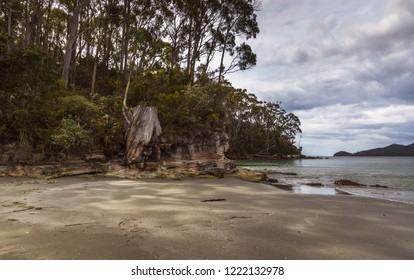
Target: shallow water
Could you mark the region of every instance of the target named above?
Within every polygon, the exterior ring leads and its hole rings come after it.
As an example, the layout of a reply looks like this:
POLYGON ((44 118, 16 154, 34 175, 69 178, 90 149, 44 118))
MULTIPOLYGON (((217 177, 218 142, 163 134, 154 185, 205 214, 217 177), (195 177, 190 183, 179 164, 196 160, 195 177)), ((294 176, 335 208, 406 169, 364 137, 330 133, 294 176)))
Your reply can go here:
POLYGON ((336 194, 334 181, 341 179, 346 179, 354 181, 368 186, 362 188, 357 188, 341 187, 341 189, 353 194, 378 198, 405 202, 414 204, 414 157, 333 157, 324 159, 309 159, 285 161, 236 161, 236 165, 255 170, 267 171, 270 176, 275 172, 274 176, 282 183, 293 184, 292 192, 331 195, 336 194), (386 186, 389 188, 383 189, 368 187, 372 185, 377 185, 386 186), (307 185, 310 183, 319 183, 323 187, 312 187, 307 185), (286 173, 295 173, 298 175, 286 175, 286 173))

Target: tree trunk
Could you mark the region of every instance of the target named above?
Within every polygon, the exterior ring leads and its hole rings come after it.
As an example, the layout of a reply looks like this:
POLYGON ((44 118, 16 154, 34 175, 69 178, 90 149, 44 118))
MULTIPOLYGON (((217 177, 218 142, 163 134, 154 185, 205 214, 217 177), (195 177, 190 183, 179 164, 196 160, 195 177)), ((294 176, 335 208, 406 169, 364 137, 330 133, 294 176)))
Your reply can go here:
POLYGON ((130 21, 131 11, 130 4, 130 0, 124 0, 124 16, 122 34, 122 43, 121 52, 120 67, 120 71, 122 75, 123 82, 126 82, 128 77, 128 53, 129 39, 130 21))
POLYGON ((9 10, 7 24, 7 34, 9 37, 9 39, 7 41, 6 53, 9 54, 11 50, 11 39, 10 39, 12 35, 12 1, 10 0, 9 3, 9 10))
POLYGON ((158 137, 162 132, 161 126, 158 117, 157 109, 154 107, 137 106, 133 108, 130 108, 126 105, 128 92, 130 83, 130 73, 125 92, 124 100, 122 109, 124 117, 125 147, 125 163, 130 164, 136 162, 141 162, 143 159, 142 154, 145 146, 149 144, 154 137, 158 137))
POLYGON ((75 9, 71 18, 70 23, 70 29, 66 44, 64 59, 62 75, 62 79, 64 82, 64 86, 67 87, 69 83, 69 75, 72 58, 73 49, 75 45, 76 40, 79 34, 78 30, 80 18, 80 14, 83 8, 87 6, 90 0, 83 0, 75 9))
POLYGON ((42 47, 44 51, 48 51, 49 47, 49 35, 51 30, 50 25, 50 17, 54 0, 49 0, 48 5, 46 9, 46 19, 45 30, 43 36, 43 38, 42 47))
POLYGON ((142 153, 146 145, 150 143, 154 136, 158 137, 162 132, 160 123, 158 117, 157 109, 154 107, 147 107, 139 105, 133 108, 123 107, 124 119, 125 141, 125 162, 128 164, 142 161, 142 153))
POLYGON ((191 59, 192 47, 192 43, 193 39, 192 36, 193 20, 192 16, 190 17, 189 28, 188 40, 187 61, 187 66, 186 71, 188 75, 190 75, 191 59))
POLYGON ((99 61, 99 55, 101 47, 100 37, 99 39, 98 37, 98 46, 96 47, 96 51, 94 61, 93 71, 92 75, 91 90, 91 94, 92 96, 95 92, 96 81, 97 73, 97 69, 99 61))
MULTIPOLYGON (((227 45, 227 43, 230 31, 230 29, 228 26, 226 33, 225 38, 224 36, 223 50, 222 50, 220 62, 219 75, 218 79, 219 83, 221 82, 223 78, 224 68, 224 61, 227 45)), ((229 24, 228 25, 229 27, 229 24)))

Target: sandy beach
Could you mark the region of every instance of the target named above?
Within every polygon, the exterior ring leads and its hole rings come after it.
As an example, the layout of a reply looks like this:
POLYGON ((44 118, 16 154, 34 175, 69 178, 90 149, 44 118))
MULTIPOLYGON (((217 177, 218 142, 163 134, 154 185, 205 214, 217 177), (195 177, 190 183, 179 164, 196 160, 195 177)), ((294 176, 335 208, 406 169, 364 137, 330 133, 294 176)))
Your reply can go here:
POLYGON ((47 259, 112 259, 306 259, 414 259, 414 205, 347 195, 325 196, 287 193, 267 185, 247 182, 231 177, 220 179, 185 178, 180 180, 136 180, 99 177, 69 177, 47 180, 2 177, 0 181, 0 259, 47 259))

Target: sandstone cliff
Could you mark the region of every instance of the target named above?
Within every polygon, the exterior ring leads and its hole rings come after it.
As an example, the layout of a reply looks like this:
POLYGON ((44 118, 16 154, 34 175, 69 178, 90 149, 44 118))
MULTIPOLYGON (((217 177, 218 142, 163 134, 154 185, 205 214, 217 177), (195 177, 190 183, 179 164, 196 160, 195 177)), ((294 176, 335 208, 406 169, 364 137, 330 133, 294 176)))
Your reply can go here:
POLYGON ((188 138, 170 139, 161 137, 157 142, 152 142, 144 147, 140 161, 126 164, 122 153, 115 157, 109 158, 99 151, 91 152, 69 157, 47 156, 26 151, 22 153, 16 145, 2 146, 0 153, 0 175, 40 177, 52 177, 69 175, 92 174, 100 173, 105 175, 125 177, 139 177, 164 176, 166 171, 179 175, 210 175, 220 177, 226 172, 232 172, 235 167, 224 155, 229 147, 229 138, 226 132, 215 131, 207 135, 188 138))

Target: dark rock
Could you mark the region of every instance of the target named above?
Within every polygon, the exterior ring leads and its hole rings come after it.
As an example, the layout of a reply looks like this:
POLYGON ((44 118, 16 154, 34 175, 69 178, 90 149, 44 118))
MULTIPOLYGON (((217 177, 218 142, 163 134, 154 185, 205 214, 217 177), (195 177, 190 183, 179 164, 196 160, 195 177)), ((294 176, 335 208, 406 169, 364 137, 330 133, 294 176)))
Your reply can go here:
POLYGON ((212 168, 205 171, 203 172, 207 175, 209 175, 219 178, 224 178, 224 177, 226 173, 224 169, 223 168, 219 168, 215 167, 217 168, 212 168))
POLYGON ((284 175, 293 176, 297 176, 298 174, 294 172, 279 172, 271 171, 273 172, 269 172, 269 174, 284 175))
POLYGON ((210 199, 199 201, 202 202, 217 202, 226 201, 226 199, 218 198, 220 199, 210 199))
POLYGON ((271 185, 277 188, 284 190, 291 190, 293 189, 293 185, 289 184, 277 183, 272 183, 269 185, 271 185))
POLYGON ((277 179, 273 178, 267 178, 267 180, 266 181, 270 183, 278 183, 279 181, 277 179))
POLYGON ((322 183, 316 182, 309 182, 311 183, 306 183, 306 185, 316 187, 321 187, 324 185, 322 183))
POLYGON ((377 188, 389 188, 386 186, 382 186, 384 185, 375 184, 377 185, 371 185, 368 187, 377 188))
POLYGON ((344 186, 367 186, 347 179, 341 179, 334 182, 335 185, 344 186))
POLYGON ((232 216, 230 219, 230 220, 235 219, 251 219, 254 217, 246 216, 232 216))
POLYGON ((198 163, 198 168, 201 173, 201 175, 205 174, 206 175, 210 175, 219 178, 223 178, 226 172, 225 172, 224 168, 220 168, 217 166, 217 162, 212 160, 209 160, 209 161, 198 163))
POLYGON ((224 163, 224 170, 228 173, 233 173, 237 171, 237 166, 235 165, 233 161, 227 161, 225 162, 224 163))

